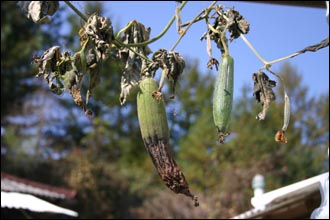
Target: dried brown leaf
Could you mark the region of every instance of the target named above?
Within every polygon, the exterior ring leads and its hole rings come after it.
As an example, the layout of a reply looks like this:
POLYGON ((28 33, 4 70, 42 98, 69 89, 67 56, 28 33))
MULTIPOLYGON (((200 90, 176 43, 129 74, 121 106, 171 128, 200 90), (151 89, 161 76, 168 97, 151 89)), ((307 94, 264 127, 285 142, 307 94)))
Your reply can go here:
POLYGON ((258 72, 253 74, 254 87, 254 91, 253 95, 255 95, 257 101, 261 104, 263 108, 261 112, 255 117, 259 120, 264 120, 265 118, 271 102, 275 100, 276 97, 274 92, 273 92, 272 88, 276 86, 276 81, 270 80, 268 76, 264 73, 262 72, 258 72))

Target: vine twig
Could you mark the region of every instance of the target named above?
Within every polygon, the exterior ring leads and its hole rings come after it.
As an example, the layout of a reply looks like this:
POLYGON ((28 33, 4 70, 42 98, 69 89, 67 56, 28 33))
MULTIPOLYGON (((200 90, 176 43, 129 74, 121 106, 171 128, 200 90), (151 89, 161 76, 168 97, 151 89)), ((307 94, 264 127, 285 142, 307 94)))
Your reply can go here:
MULTIPOLYGON (((202 20, 206 19, 207 16, 205 15, 203 16, 201 16, 194 20, 193 23, 195 23, 202 20)), ((180 25, 181 28, 185 27, 191 24, 192 21, 190 21, 185 23, 184 23, 180 25)))
POLYGON ((309 46, 299 51, 292 54, 275 60, 268 62, 270 65, 284 60, 287 59, 292 58, 306 52, 313 52, 318 51, 318 50, 323 48, 329 46, 329 38, 327 38, 325 39, 319 43, 314 45, 309 46))
POLYGON ((269 63, 265 60, 262 57, 253 46, 247 39, 242 32, 241 34, 240 32, 240 36, 242 39, 251 50, 257 57, 265 66, 268 66, 269 63))
POLYGON ((210 11, 212 7, 216 4, 217 1, 213 1, 206 9, 202 11, 190 21, 187 27, 186 28, 174 44, 171 48, 170 51, 173 51, 178 44, 189 29, 196 20, 200 18, 200 17, 204 12, 207 15, 210 11))
POLYGON ((267 61, 264 59, 262 57, 247 39, 242 32, 241 34, 240 32, 240 36, 242 39, 251 50, 264 65, 263 69, 264 68, 268 70, 269 67, 274 64, 299 55, 306 52, 314 52, 325 47, 329 46, 329 38, 324 39, 324 40, 317 44, 309 46, 299 51, 287 56, 276 59, 271 61, 267 61))
POLYGON ((152 60, 151 60, 144 55, 136 51, 130 47, 127 47, 127 44, 125 44, 120 41, 113 41, 114 44, 118 47, 123 46, 121 47, 126 47, 126 48, 134 53, 143 59, 149 62, 152 62, 152 60))
MULTIPOLYGON (((168 30, 171 26, 175 20, 176 15, 173 15, 171 19, 160 34, 152 39, 143 42, 131 44, 125 44, 120 42, 121 46, 126 47, 136 47, 145 46, 156 41, 162 37, 168 30)), ((187 1, 183 1, 179 8, 181 10, 186 5, 187 1)), ((119 40, 117 39, 114 40, 118 43, 119 40)), ((122 32, 123 30, 119 31, 122 32)))
POLYGON ((129 22, 124 28, 119 31, 118 32, 115 37, 116 40, 118 40, 120 36, 121 33, 127 30, 135 23, 136 23, 136 20, 132 20, 134 21, 129 22))
POLYGON ((86 22, 87 22, 88 18, 82 13, 72 4, 71 5, 70 1, 64 1, 72 10, 86 22))

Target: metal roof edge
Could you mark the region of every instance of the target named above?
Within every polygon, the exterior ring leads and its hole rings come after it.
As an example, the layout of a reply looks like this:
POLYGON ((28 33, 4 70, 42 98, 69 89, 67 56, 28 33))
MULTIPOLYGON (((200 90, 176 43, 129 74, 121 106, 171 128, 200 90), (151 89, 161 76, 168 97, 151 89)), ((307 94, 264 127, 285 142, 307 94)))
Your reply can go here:
MULTIPOLYGON (((72 190, 60 187, 58 187, 42 183, 19 177, 6 173, 1 171, 1 180, 8 180, 13 181, 18 183, 23 184, 27 186, 36 188, 47 191, 48 192, 53 192, 58 194, 63 195, 64 198, 73 198, 77 194, 76 190, 72 190)), ((2 184, 1 183, 1 188, 3 188, 2 184)))
POLYGON ((325 173, 321 174, 308 179, 297 182, 280 188, 263 194, 256 197, 252 197, 251 202, 251 204, 255 207, 266 206, 272 202, 276 200, 280 200, 284 197, 294 196, 292 195, 301 193, 302 190, 306 190, 306 188, 309 188, 309 190, 317 189, 318 190, 319 188, 320 180, 324 178, 329 175, 329 171, 325 173))

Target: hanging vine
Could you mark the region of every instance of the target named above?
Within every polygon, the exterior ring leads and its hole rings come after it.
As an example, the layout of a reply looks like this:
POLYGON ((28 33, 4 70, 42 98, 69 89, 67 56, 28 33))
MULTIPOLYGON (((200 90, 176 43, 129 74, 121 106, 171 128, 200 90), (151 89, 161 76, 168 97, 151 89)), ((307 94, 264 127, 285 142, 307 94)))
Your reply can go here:
MULTIPOLYGON (((276 76, 283 85, 284 91, 284 109, 283 126, 275 135, 275 141, 282 143, 288 143, 285 134, 289 125, 290 113, 290 99, 287 93, 283 78, 271 70, 272 65, 287 59, 295 57, 306 52, 314 52, 329 45, 329 38, 290 55, 267 62, 257 51, 245 36, 249 32, 250 24, 238 11, 223 5, 216 5, 217 1, 212 2, 209 6, 202 10, 191 20, 183 23, 181 17, 181 12, 188 1, 182 1, 176 6, 172 17, 161 33, 150 39, 151 29, 135 20, 131 21, 123 28, 115 34, 110 19, 99 15, 95 13, 87 17, 68 1, 64 1, 85 23, 79 32, 81 50, 72 54, 61 50, 60 46, 54 46, 45 51, 39 56, 33 56, 34 63, 38 66, 37 77, 43 77, 53 93, 59 95, 68 90, 75 102, 87 115, 92 116, 92 110, 88 108, 88 103, 95 87, 101 83, 99 74, 102 62, 109 61, 122 63, 119 100, 121 105, 124 105, 133 90, 138 89, 141 95, 138 99, 140 127, 145 146, 160 175, 168 187, 177 193, 182 193, 192 198, 198 206, 197 198, 190 193, 188 185, 183 175, 168 150, 168 128, 165 113, 159 103, 163 103, 163 94, 162 89, 165 83, 169 82, 172 88, 170 98, 174 98, 176 94, 176 84, 182 77, 185 66, 185 59, 174 49, 187 34, 191 26, 197 22, 204 21, 206 32, 202 35, 201 40, 206 40, 207 54, 210 58, 206 65, 210 70, 214 67, 220 73, 215 86, 213 97, 213 111, 214 121, 219 134, 219 142, 224 143, 224 137, 230 134, 229 127, 233 99, 234 73, 234 58, 229 54, 230 42, 241 38, 263 64, 252 76, 254 87, 253 94, 262 107, 261 112, 255 117, 259 120, 265 120, 271 103, 276 99, 273 89, 277 83, 268 76, 263 70, 267 71, 276 76), (170 49, 160 48, 153 54, 148 45, 164 37, 175 20, 179 37, 170 49), (220 63, 212 54, 212 40, 216 45, 222 55, 220 63), (82 94, 82 82, 86 77, 89 81, 86 94, 82 94), (162 70, 159 83, 153 80, 158 70, 162 70), (161 123, 151 123, 158 120, 162 118, 161 123), (170 165, 163 161, 171 161, 170 165)), ((59 7, 59 1, 18 1, 18 5, 28 18, 39 24, 51 24, 51 18, 59 7)))

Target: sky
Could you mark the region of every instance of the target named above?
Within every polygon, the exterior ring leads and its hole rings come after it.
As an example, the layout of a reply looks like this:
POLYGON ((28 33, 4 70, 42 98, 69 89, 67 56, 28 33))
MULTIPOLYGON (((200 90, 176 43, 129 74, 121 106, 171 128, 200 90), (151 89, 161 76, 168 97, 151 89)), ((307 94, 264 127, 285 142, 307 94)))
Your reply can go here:
MULTIPOLYGON (((317 43, 329 36, 329 26, 326 19, 326 7, 322 9, 303 7, 285 6, 256 3, 249 3, 237 1, 219 1, 218 4, 222 4, 228 7, 234 7, 250 24, 250 30, 246 37, 265 60, 269 61, 289 55, 306 47, 317 43)), ((111 19, 115 32, 123 28, 126 24, 132 20, 137 20, 147 27, 151 27, 151 38, 157 36, 163 29, 174 14, 176 6, 180 4, 173 1, 109 1, 103 2, 105 9, 105 16, 111 19)), ((303 77, 303 85, 307 85, 309 89, 308 96, 317 96, 325 93, 329 91, 329 46, 316 52, 309 52, 287 60, 303 77)), ((261 61, 255 56, 242 39, 238 38, 229 44, 229 50, 235 61, 234 82, 234 97, 239 95, 242 87, 248 85, 253 88, 252 74, 260 69, 263 65, 261 61)), ((206 65, 209 59, 206 50, 206 42, 199 39, 206 30, 205 22, 201 21, 192 25, 175 50, 181 54, 187 61, 199 60, 199 70, 203 73, 210 71, 216 76, 218 74, 215 69, 209 70, 206 65)), ((183 23, 191 20, 200 12, 211 4, 211 1, 189 1, 183 9, 181 13, 181 18, 183 23)), ((157 41, 149 45, 153 53, 160 48, 170 49, 179 37, 174 23, 165 35, 157 41)), ((271 69, 275 72, 280 74, 280 68, 285 61, 273 65, 271 69)), ((220 61, 220 52, 213 43, 213 56, 220 61)), ((83 10, 83 2, 73 2, 78 9, 83 10)), ((278 81, 275 77, 269 74, 272 79, 278 81)), ((251 89, 251 96, 253 92, 251 89)))

